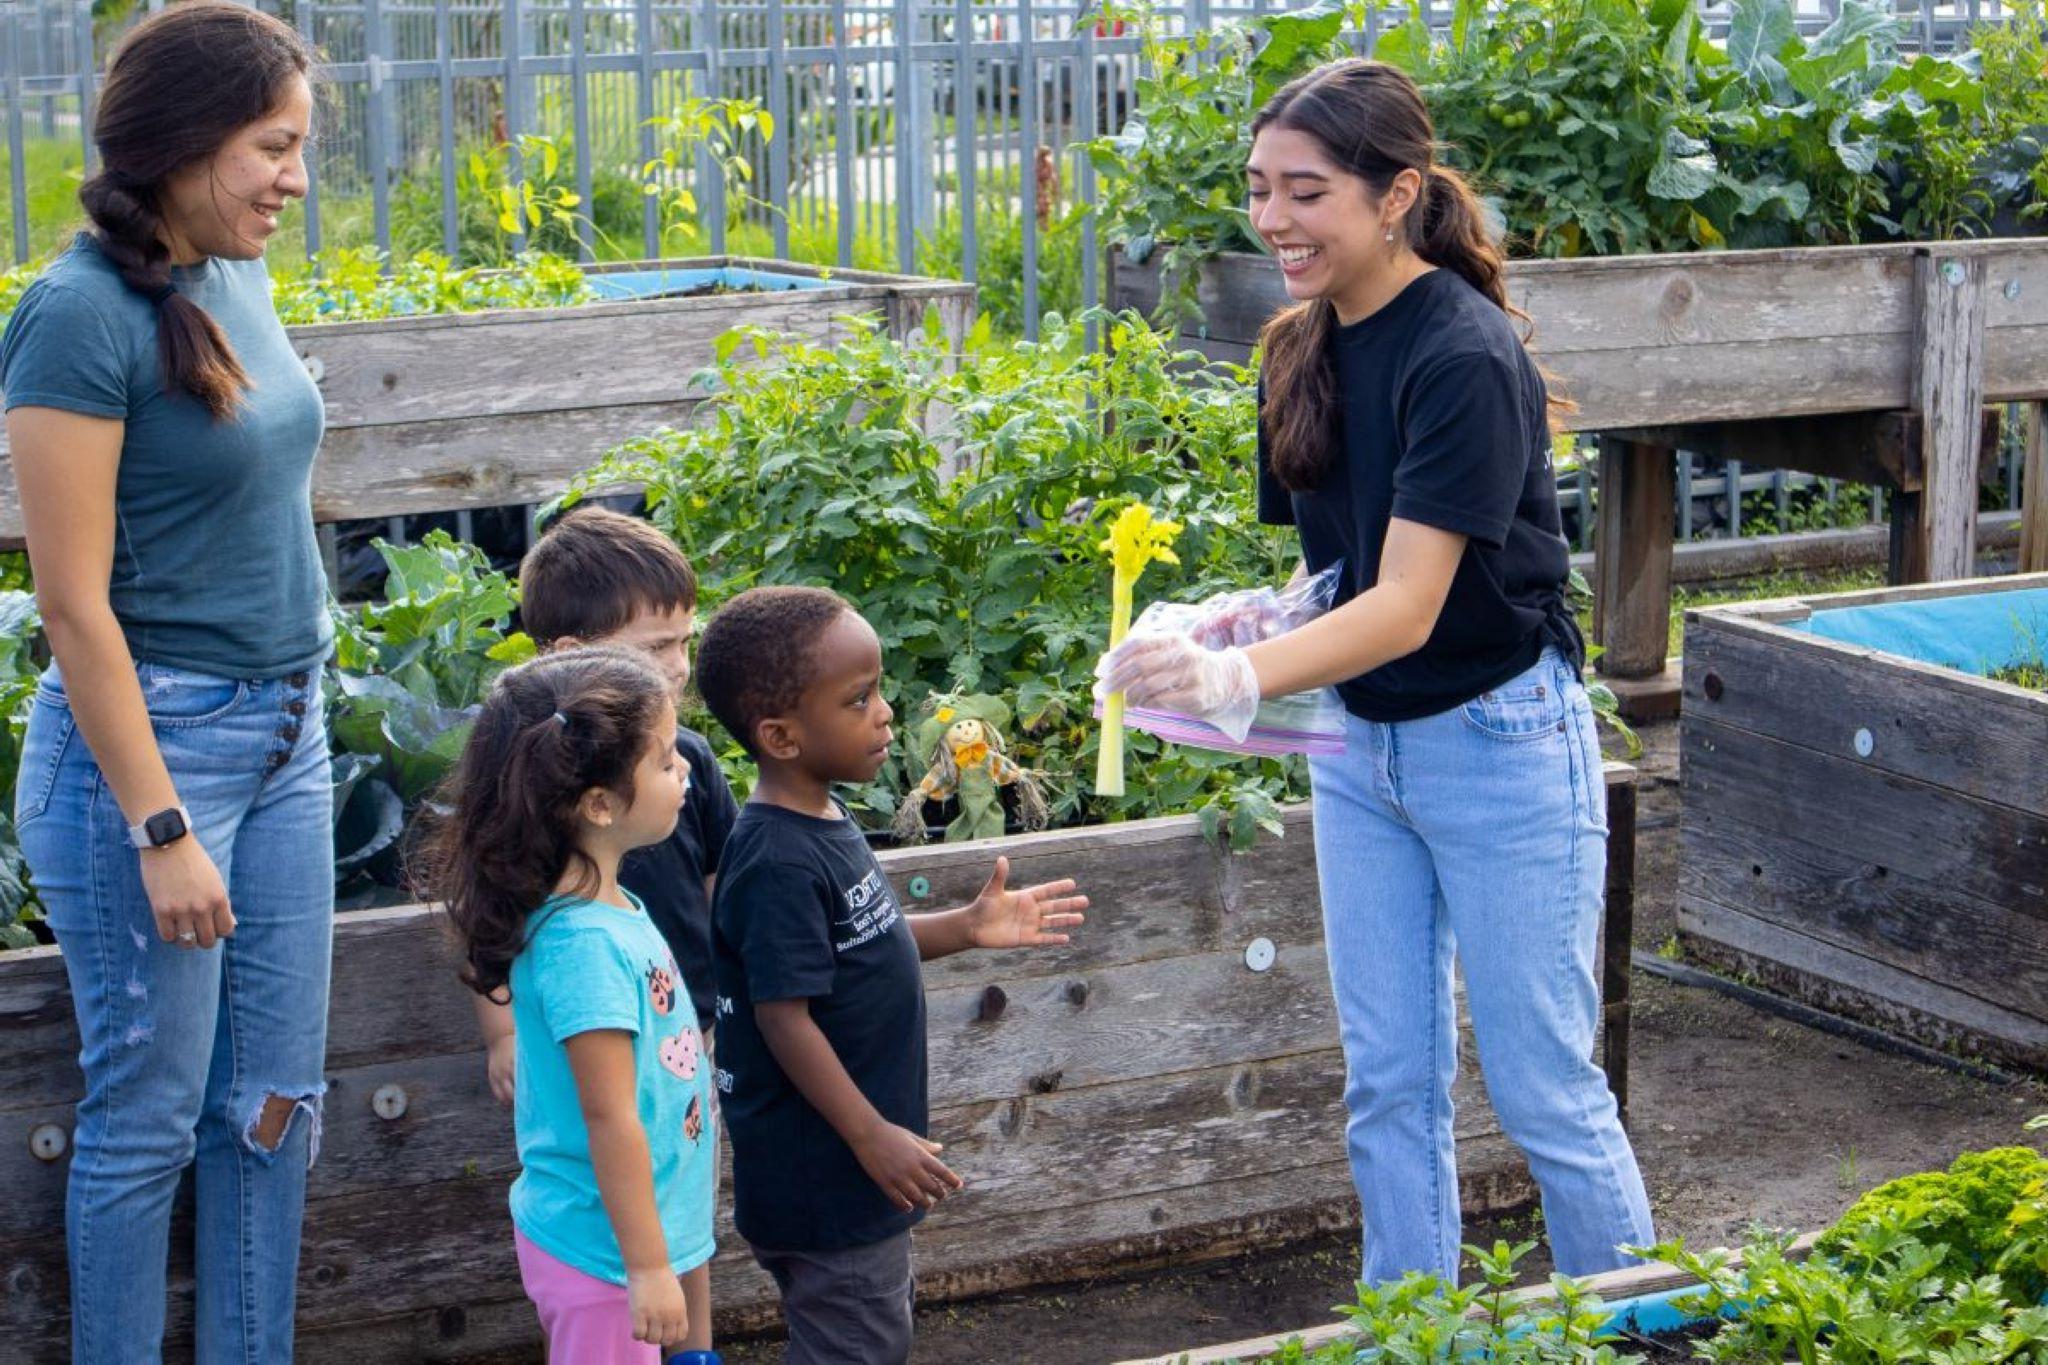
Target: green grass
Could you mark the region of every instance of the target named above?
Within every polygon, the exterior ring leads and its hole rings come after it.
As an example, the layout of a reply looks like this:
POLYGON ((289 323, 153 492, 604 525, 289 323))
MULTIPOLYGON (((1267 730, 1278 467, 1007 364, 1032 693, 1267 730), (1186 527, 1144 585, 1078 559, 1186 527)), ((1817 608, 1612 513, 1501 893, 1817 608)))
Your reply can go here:
MULTIPOLYGON (((76 200, 83 167, 83 151, 76 140, 32 138, 25 141, 24 158, 28 204, 30 258, 39 258, 61 249, 85 220, 76 200)), ((15 232, 10 148, 0 139, 0 254, 0 260, 11 260, 15 232)))
POLYGON ((1674 590, 1669 630, 1669 654, 1681 652, 1683 635, 1683 616, 1686 609, 1744 601, 1767 600, 1782 597, 1799 597, 1858 591, 1884 587, 1887 576, 1883 564, 1821 573, 1805 572, 1785 572, 1757 578, 1695 586, 1681 586, 1674 590))
MULTIPOLYGON (((1678 655, 1682 649, 1685 610, 1729 603, 1856 591, 1885 586, 1885 570, 1881 564, 1864 567, 1823 573, 1787 572, 1697 586, 1679 586, 1673 591, 1668 633, 1667 657, 1678 655)), ((1580 627, 1590 641, 1592 634, 1592 613, 1590 603, 1582 605, 1578 613, 1580 627)))

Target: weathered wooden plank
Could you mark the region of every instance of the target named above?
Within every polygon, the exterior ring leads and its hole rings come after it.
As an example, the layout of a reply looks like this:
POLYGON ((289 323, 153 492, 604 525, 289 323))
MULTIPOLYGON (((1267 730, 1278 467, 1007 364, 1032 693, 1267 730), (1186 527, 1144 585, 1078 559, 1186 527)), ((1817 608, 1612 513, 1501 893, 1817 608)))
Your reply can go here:
MULTIPOLYGON (((1534 319, 1539 345, 1548 354, 1683 344, 1822 339, 1878 330, 1910 335, 1913 328, 1915 244, 1510 261, 1510 298, 1534 319)), ((2026 333, 2043 327, 2039 298, 2048 288, 2048 248, 2036 238, 1942 243, 1942 253, 1975 263, 1984 272, 1990 291, 1985 323, 1992 330, 2026 333)), ((1208 264, 1198 293, 1209 337, 1242 342, 1255 340, 1260 326, 1287 301, 1283 282, 1270 256, 1233 252, 1208 264)), ((1117 304, 1152 311, 1159 299, 1159 257, 1135 267, 1118 254, 1113 280, 1117 304)))
MULTIPOLYGON (((1216 1066, 1196 1065, 1124 1082, 937 1107, 931 1128, 971 1187, 948 1203, 949 1215, 971 1219, 1058 1208, 1096 1198, 1299 1164, 1322 1143, 1327 1157, 1342 1156, 1344 1061, 1332 1042, 1313 1051, 1216 1066), (1289 1136, 1267 1152, 1260 1145, 1282 1130, 1289 1136)), ((518 1171, 510 1114, 491 1100, 483 1084, 483 1056, 478 1051, 343 1072, 331 1076, 321 1156, 308 1181, 313 1202, 383 1190, 402 1205, 402 1190, 461 1180, 508 1181, 518 1171), (403 1085, 410 1103, 404 1119, 384 1121, 369 1106, 377 1085, 403 1085)), ((0 1245, 61 1227, 67 1160, 44 1164, 30 1154, 26 1135, 42 1122, 70 1131, 74 1117, 68 1105, 12 1112, 0 1120, 0 1172, 11 1199, 0 1210, 0 1245)), ((1497 1132, 1468 1035, 1462 1042, 1460 1075, 1453 1091, 1460 1139, 1497 1132)))
POLYGON ((1687 814, 1682 823, 1680 879, 1682 894, 1706 903, 1736 907, 1755 918, 1951 988, 2011 1013, 2048 1021, 2048 929, 2040 919, 1892 869, 1883 850, 1841 848, 1803 838, 1796 825, 1772 822, 1769 811, 1743 815, 1720 805, 1712 813, 1687 814))
MULTIPOLYGON (((1173 1187, 1102 1183, 1103 1196, 1071 1204, 1050 1181, 1023 1181, 1020 1200, 991 1191, 978 1217, 970 1190, 950 1199, 918 1235, 922 1292, 930 1300, 1072 1277, 1206 1245, 1209 1254, 1224 1254, 1258 1237, 1357 1224, 1347 1160, 1291 1139, 1279 1140, 1251 1119, 1199 1127, 1194 1139, 1244 1153, 1239 1161, 1220 1151, 1203 1166, 1209 1178, 1173 1187)), ((421 1186, 394 1200, 389 1191, 316 1200, 307 1208, 299 1284, 299 1327, 308 1331, 411 1313, 442 1327, 451 1308, 515 1302, 519 1287, 501 1178, 421 1186)), ((0 1245, 0 1271, 16 1289, 0 1307, 0 1333, 28 1348, 59 1346, 65 1275, 60 1235, 0 1245)), ((1526 1201, 1531 1188, 1520 1158, 1500 1136, 1479 1136, 1462 1144, 1462 1189, 1470 1215, 1526 1201)), ((768 1285, 728 1229, 713 1268, 713 1298, 722 1320, 759 1320, 772 1301, 768 1285)), ((181 1249, 172 1266, 172 1333, 190 1331, 190 1269, 181 1249)), ((1096 1152, 1114 1146, 1116 1134, 1072 1118, 1064 1125, 1096 1152)), ((1061 1160, 1064 1150, 1040 1147, 1042 1159, 1061 1160)), ((1265 1094, 1253 1090, 1253 1111, 1267 1107, 1265 1094)), ((1047 1107, 1088 1097, 1048 1097, 1047 1107)), ((1064 1165, 1042 1168, 1040 1178, 1072 1167, 1064 1165)), ((1158 1178, 1162 1169, 1125 1166, 1158 1178)), ((1163 1108, 1166 1124, 1185 1128, 1163 1108)))
POLYGON ((2040 759, 2048 749, 2048 697, 1999 686, 1986 680, 1792 631, 1736 628, 1716 611, 1689 613, 1686 629, 1684 683, 1686 716, 1726 725, 2025 811, 2048 812, 2048 767, 2040 759), (1857 734, 1869 732, 1871 753, 1857 753, 1857 734))
MULTIPOLYGON (((982 979, 932 989, 928 994, 934 1100, 941 1105, 1033 1093, 1050 1085, 1082 1085, 1155 1073, 1170 1066, 1242 1061, 1309 1050, 1335 1036, 1325 959, 1319 941, 1278 945, 1278 962, 1263 974, 1246 967, 1241 948, 1047 974, 1053 954, 1016 955, 1014 976, 1001 959, 988 957, 982 979), (989 986, 1002 992, 1007 1003, 997 1019, 982 1021, 989 986), (1208 1001, 1200 1011, 1181 1008, 1192 1001, 1208 1001)), ((339 926, 350 942, 336 951, 328 1058, 331 1071, 464 1051, 474 1047, 474 1014, 444 955, 438 918, 418 912, 382 926, 339 926)), ((67 1006, 61 1016, 4 1032, 11 1049, 0 1077, 0 1110, 73 1101, 79 1095, 75 1036, 67 1006)), ((65 988, 58 975, 42 982, 54 994, 65 988)))
MULTIPOLYGON (((1510 296, 1533 317, 1535 351, 1582 406, 1570 425, 1581 430, 1910 407, 1915 307, 1913 246, 1895 246, 1514 262, 1509 265, 1510 296)), ((2048 244, 2026 240, 1971 244, 1956 254, 1988 281, 1983 369, 1985 393, 1994 401, 2041 396, 2048 387, 2048 328, 2037 302, 2048 290, 2048 244)), ((1227 256, 1210 265, 1200 291, 1209 341, 1247 344, 1286 296, 1277 270, 1264 255, 1227 256)), ((1157 306, 1156 263, 1138 269, 1125 264, 1114 275, 1118 304, 1157 306)))
MULTIPOLYGON (((1322 930, 1310 808, 1304 803, 1282 812, 1284 836, 1262 839, 1247 853, 1234 855, 1201 839, 1183 817, 1009 837, 999 849, 1010 861, 1011 886, 1077 875, 1092 900, 1087 924, 1059 954, 962 954, 924 964, 928 987, 1000 974, 1067 973, 1099 964, 1239 947, 1258 935, 1291 944, 1320 940, 1322 930)), ((879 857, 908 912, 945 910, 971 901, 991 873, 997 851, 981 845, 939 845, 884 851, 879 857)))
MULTIPOLYGON (((967 955, 930 964, 934 987, 997 979, 1011 986, 1032 977, 1060 977, 1106 964, 1236 948, 1259 934, 1293 946, 1318 942, 1322 932, 1306 806, 1283 815, 1291 835, 1228 860, 1201 839, 1195 819, 1179 817, 1019 837, 1003 842, 1017 883, 1079 873, 1094 896, 1089 927, 1067 948, 1056 952, 967 955)), ((475 1035, 468 1000, 455 982, 438 918, 417 907, 343 914, 338 920, 328 1066, 334 1070, 471 1049, 475 1035)), ((21 1105, 77 1098, 76 1039, 63 967, 54 950, 0 956, 0 1112, 21 1105)), ((939 909, 969 900, 989 872, 992 849, 938 845, 884 853, 883 860, 907 907, 939 909), (934 883, 929 896, 911 897, 908 885, 921 874, 934 883)))
POLYGON ((885 289, 843 287, 763 295, 654 300, 553 310, 524 310, 292 328, 293 345, 319 379, 330 433, 352 428, 686 400, 692 373, 714 362, 716 338, 744 322, 827 345, 846 331, 840 315, 885 309, 885 289))
POLYGON ((1981 800, 1922 781, 1701 718, 1687 716, 1682 743, 1682 781, 1688 819, 1741 811, 1766 824, 1796 825, 1808 842, 1856 853, 1896 874, 2010 908, 2017 915, 2048 924, 2048 816, 1981 800))
POLYGON ((2023 505, 2019 570, 2023 573, 2048 572, 2048 402, 2035 401, 2024 405, 2025 452, 2021 478, 2023 505))
MULTIPOLYGON (((926 307, 938 308, 947 345, 957 348, 975 311, 972 285, 850 271, 830 273, 831 286, 813 290, 608 303, 554 310, 509 310, 288 328, 296 348, 315 362, 327 403, 329 428, 314 473, 314 512, 319 522, 545 500, 619 442, 687 420, 701 396, 685 391, 690 375, 712 359, 716 336, 749 322, 827 342, 844 331, 843 315, 874 313, 898 337, 920 332, 926 307)), ((17 543, 22 531, 4 430, 0 428, 0 544, 17 543)), ((816 276, 815 269, 729 258, 655 263, 671 268, 737 266, 816 276)))
POLYGON ((1986 258, 1925 251, 1915 257, 1916 304, 1910 409, 1922 417, 1922 460, 1926 471, 1920 507, 1927 573, 1931 580, 1966 579, 1974 574, 1980 424, 1985 395, 1986 300, 1986 258))
MULTIPOLYGON (((1900 585, 1827 595, 1821 601, 1828 610, 1899 602, 1930 601, 1956 596, 2031 590, 2048 586, 2048 575, 2007 575, 1915 585, 1900 585)), ((1812 613, 1806 599, 1791 598, 1733 603, 1695 610, 1712 613, 1717 619, 1737 624, 1752 619, 1765 622, 1786 619, 1802 619, 1812 613)), ((1959 687, 1982 685, 1980 680, 1972 684, 1947 670, 1935 670, 1951 677, 1959 687)))
MULTIPOLYGON (((555 496, 617 445, 666 427, 684 427, 698 409, 697 399, 653 403, 343 429, 325 439, 315 477, 313 517, 320 523, 412 513, 544 501, 555 496)), ((8 504, 0 503, 0 529, 14 513, 8 504)))
POLYGON ((360 1320, 295 1334, 294 1359, 300 1365, 356 1365, 404 1362, 420 1365, 460 1362, 464 1365, 534 1365, 544 1351, 536 1313, 530 1301, 523 1297, 487 1302, 469 1298, 378 1319, 360 1320))
POLYGON ((2048 1071, 2048 1024, 1998 1008, 1969 994, 1754 917, 1741 910, 1681 894, 1678 905, 1679 933, 1690 957, 1737 972, 1775 992, 1927 1042, 2038 1071, 2048 1071))
POLYGON ((1668 647, 1670 587, 1674 527, 1675 449, 1601 438, 1599 468, 1601 495, 1598 516, 1595 598, 1595 637, 1605 647, 1597 666, 1603 675, 1632 678, 1653 676, 1664 669, 1668 647))
MULTIPOLYGON (((1285 948, 1320 948, 1321 930, 1308 806, 1284 811, 1287 838, 1261 841, 1250 853, 1225 858, 1202 839, 1193 817, 1176 817, 1009 838, 1000 847, 1012 860, 1013 883, 1079 872, 1094 897, 1089 926, 1068 948, 1046 953, 971 954, 928 964, 934 1021, 979 1014, 982 992, 991 983, 1011 992, 1030 982, 1047 982, 1048 1009, 1075 1011, 1062 992, 1098 968, 1194 954, 1221 955, 1217 969, 1229 976, 1228 959, 1260 935, 1285 948)), ((472 1050, 476 1034, 468 1000, 454 980, 440 921, 430 910, 413 906, 344 914, 337 919, 328 1065, 330 1072, 472 1050)), ((54 948, 0 954, 0 1111, 73 1102, 80 1094, 76 1034, 62 961, 54 948)), ((985 846, 940 845, 886 852, 881 857, 905 904, 915 911, 965 902, 985 879, 993 851, 985 846), (913 898, 908 887, 918 875, 931 879, 930 894, 913 898)), ((1610 763, 1605 774, 1610 785, 1633 780, 1633 769, 1610 763)))

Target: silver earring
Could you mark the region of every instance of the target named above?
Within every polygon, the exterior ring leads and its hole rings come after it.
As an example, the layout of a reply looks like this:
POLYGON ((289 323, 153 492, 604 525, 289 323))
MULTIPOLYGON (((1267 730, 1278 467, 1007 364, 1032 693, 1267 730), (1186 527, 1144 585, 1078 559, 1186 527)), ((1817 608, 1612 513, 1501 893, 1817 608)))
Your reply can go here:
POLYGON ((1395 232, 1392 225, 1388 225, 1385 230, 1385 238, 1386 242, 1391 243, 1395 240, 1395 232))

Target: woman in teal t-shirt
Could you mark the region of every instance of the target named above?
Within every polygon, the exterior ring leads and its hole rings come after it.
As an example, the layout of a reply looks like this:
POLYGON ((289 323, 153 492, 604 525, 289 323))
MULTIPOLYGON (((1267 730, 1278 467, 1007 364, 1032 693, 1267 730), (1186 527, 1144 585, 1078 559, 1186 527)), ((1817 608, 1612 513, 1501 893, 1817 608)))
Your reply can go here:
POLYGON ((196 1162, 197 1358, 289 1361, 306 1175, 319 1138, 332 915, 331 792, 319 678, 331 635, 310 507, 310 471, 324 425, 321 401, 276 318, 262 256, 286 203, 305 194, 310 55, 290 27, 250 7, 196 0, 147 19, 114 53, 94 128, 102 162, 79 193, 93 226, 27 290, 0 343, 0 384, 32 568, 52 654, 30 718, 15 799, 21 842, 66 964, 82 1039, 85 1096, 79 1107, 67 1202, 74 1359, 83 1363, 157 1358, 163 1330, 169 1215, 181 1171, 196 1162))

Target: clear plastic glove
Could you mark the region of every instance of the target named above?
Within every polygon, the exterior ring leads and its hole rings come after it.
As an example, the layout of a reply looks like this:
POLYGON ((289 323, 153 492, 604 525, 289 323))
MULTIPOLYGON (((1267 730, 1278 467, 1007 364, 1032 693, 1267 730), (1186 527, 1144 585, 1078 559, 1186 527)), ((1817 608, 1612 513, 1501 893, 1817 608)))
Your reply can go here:
POLYGON ((1097 662, 1095 694, 1099 699, 1123 691, 1129 705, 1173 711, 1210 725, 1237 743, 1249 734, 1261 700, 1256 674, 1243 648, 1205 649, 1184 634, 1132 634, 1097 662))
POLYGON ((1284 634, 1297 623, 1299 607, 1268 586, 1220 594, 1200 604, 1202 615, 1189 626, 1189 633, 1197 644, 1211 650, 1253 644, 1284 634))

